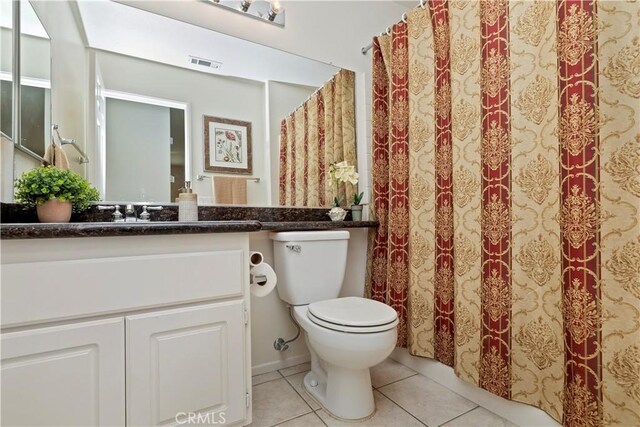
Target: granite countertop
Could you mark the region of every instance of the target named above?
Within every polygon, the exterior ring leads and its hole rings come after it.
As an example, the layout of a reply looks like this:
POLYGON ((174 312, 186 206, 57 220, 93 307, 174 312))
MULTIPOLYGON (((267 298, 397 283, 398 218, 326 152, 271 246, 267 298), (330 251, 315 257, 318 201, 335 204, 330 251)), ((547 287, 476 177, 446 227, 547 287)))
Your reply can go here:
MULTIPOLYGON (((350 221, 350 211, 345 221, 331 222, 327 215, 328 209, 324 208, 260 207, 232 206, 198 206, 199 222, 178 222, 178 207, 174 204, 164 204, 162 211, 151 211, 151 222, 140 222, 118 223, 111 222, 111 213, 98 210, 96 204, 83 213, 73 215, 70 223, 62 224, 58 223, 48 224, 38 222, 35 210, 22 210, 18 205, 3 202, 0 206, 1 212, 0 239, 25 239, 153 235, 213 233, 255 232, 263 230, 274 231, 289 231, 322 230, 346 228, 378 227, 377 221, 350 221)), ((142 207, 142 203, 134 206, 138 217, 142 207)))
POLYGON ((262 222, 250 220, 238 221, 156 222, 141 223, 86 222, 80 223, 16 223, 0 224, 0 239, 28 239, 125 236, 140 235, 158 235, 181 234, 252 232, 264 230, 280 231, 325 230, 329 229, 346 228, 376 227, 378 222, 372 221, 312 221, 262 222))
POLYGON ((261 222, 262 227, 261 230, 278 231, 295 231, 318 230, 323 230, 345 228, 374 228, 378 226, 378 221, 296 221, 283 221, 281 222, 261 222))

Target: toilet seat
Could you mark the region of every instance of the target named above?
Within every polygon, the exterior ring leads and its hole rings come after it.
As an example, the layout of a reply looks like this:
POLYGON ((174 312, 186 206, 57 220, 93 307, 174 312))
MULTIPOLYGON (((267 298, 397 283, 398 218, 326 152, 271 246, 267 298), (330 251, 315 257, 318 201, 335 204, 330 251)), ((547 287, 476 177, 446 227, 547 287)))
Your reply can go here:
POLYGON ((363 298, 353 297, 340 298, 316 302, 308 305, 307 317, 314 323, 325 328, 341 332, 356 333, 372 333, 386 331, 395 328, 398 323, 397 314, 395 310, 387 305, 380 302, 363 298))

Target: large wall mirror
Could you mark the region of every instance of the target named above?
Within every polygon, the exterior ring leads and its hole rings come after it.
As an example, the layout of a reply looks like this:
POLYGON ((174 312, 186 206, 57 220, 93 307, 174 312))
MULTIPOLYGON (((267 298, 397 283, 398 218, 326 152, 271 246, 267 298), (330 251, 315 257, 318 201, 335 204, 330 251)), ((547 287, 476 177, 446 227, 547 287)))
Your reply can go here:
POLYGON ((0 17, 0 128, 3 140, 12 141, 16 146, 15 165, 17 170, 25 170, 37 165, 43 156, 50 137, 51 126, 51 42, 50 37, 31 4, 27 1, 18 3, 17 8, 18 12, 14 17, 13 2, 2 2, 0 17), (15 104, 19 110, 14 111, 14 100, 17 96, 20 102, 15 104), (14 47, 19 50, 20 55, 13 55, 14 47), (16 80, 20 80, 20 85, 13 85, 16 80), (14 34, 18 39, 14 45, 14 34), (17 18, 17 26, 13 23, 17 18))
MULTIPOLYGON (((52 124, 58 124, 62 137, 75 139, 90 161, 84 164, 72 146, 64 146, 73 168, 92 182, 106 201, 173 202, 185 180, 190 180, 201 204, 296 205, 330 205, 330 200, 318 197, 301 200, 280 197, 282 155, 291 155, 291 149, 280 150, 281 133, 287 131, 286 117, 298 118, 289 132, 318 125, 319 115, 303 105, 346 71, 334 66, 250 42, 108 0, 70 1, 22 0, 23 17, 41 25, 24 36, 22 55, 23 71, 31 74, 23 82, 23 97, 32 96, 27 102, 38 106, 22 117, 24 143, 36 153, 42 153, 52 124), (228 190, 239 185, 239 190, 228 190)), ((2 100, 4 133, 5 90, 11 94, 10 70, 5 71, 5 31, 10 34, 10 19, 3 15, 2 100)), ((324 170, 329 167, 320 162, 336 160, 303 145, 296 155, 314 156, 319 165, 309 167, 314 171, 324 170)), ((338 99, 343 103, 354 103, 353 87, 338 99)), ((292 158, 287 174, 304 173, 292 158)), ((298 143, 307 144, 314 138, 298 137, 298 143)), ((342 121, 353 129, 355 119, 348 118, 342 121)), ((345 86, 342 82, 333 85, 332 93, 345 86)), ((15 176, 19 175, 24 166, 16 165, 15 176)), ((295 156, 296 138, 291 141, 295 156)))

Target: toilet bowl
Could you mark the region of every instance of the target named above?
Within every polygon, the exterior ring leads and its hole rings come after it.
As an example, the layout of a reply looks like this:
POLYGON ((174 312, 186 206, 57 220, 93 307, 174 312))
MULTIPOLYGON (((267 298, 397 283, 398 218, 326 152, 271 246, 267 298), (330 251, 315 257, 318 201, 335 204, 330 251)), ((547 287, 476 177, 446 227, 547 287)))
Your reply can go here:
POLYGON ((294 317, 304 331, 312 359, 312 369, 304 378, 304 388, 321 406, 335 417, 348 420, 356 420, 369 417, 375 410, 375 406, 369 368, 378 364, 388 357, 395 347, 397 336, 397 316, 394 310, 382 303, 357 297, 349 297, 329 300, 293 308, 294 317), (331 312, 330 306, 338 306, 340 310, 331 312), (367 322, 363 321, 362 314, 367 314, 367 322), (341 310, 344 316, 335 315, 341 310))
MULTIPOLYGON (((290 306, 295 320, 303 330, 311 356, 311 370, 304 378, 304 388, 326 411, 335 417, 351 421, 367 418, 375 412, 375 406, 369 368, 383 361, 394 349, 397 337, 396 329, 398 322, 396 311, 383 303, 355 296, 336 298, 340 295, 346 269, 349 232, 342 230, 291 232, 272 233, 269 237, 273 240, 275 268, 278 277, 277 290, 280 298, 290 306)), ((361 289, 359 295, 365 292, 361 289)))

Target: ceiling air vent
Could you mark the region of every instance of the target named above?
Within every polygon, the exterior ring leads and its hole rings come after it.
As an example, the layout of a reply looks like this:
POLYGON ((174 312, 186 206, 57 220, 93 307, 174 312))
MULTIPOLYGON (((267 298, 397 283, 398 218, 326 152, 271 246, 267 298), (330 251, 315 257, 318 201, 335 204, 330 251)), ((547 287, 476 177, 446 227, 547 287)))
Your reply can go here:
POLYGON ((198 66, 210 68, 215 70, 219 70, 223 64, 220 62, 208 59, 200 58, 192 56, 189 56, 189 60, 190 64, 198 66))

